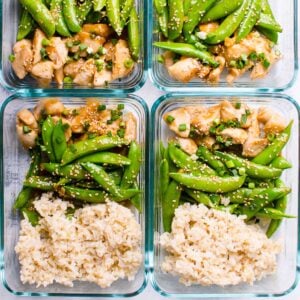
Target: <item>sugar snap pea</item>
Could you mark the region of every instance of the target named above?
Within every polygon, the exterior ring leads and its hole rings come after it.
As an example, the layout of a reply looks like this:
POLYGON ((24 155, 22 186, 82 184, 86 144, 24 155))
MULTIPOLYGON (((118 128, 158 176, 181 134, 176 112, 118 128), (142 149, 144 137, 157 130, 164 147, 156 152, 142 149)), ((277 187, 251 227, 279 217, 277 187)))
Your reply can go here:
POLYGON ((297 216, 288 215, 277 209, 272 208, 268 207, 264 208, 257 213, 256 212, 256 217, 263 218, 269 218, 273 220, 280 221, 284 218, 294 218, 297 216))
POLYGON ((219 63, 217 62, 212 54, 206 51, 197 49, 195 46, 188 44, 184 43, 170 42, 155 42, 153 45, 160 48, 171 51, 175 53, 189 57, 192 57, 200 59, 203 63, 207 63, 213 67, 218 67, 219 63))
MULTIPOLYGON (((134 206, 141 214, 142 210, 141 195, 142 194, 138 193, 137 194, 130 198, 130 201, 133 206, 134 206)), ((135 182, 133 186, 133 188, 138 190, 138 184, 135 182)))
POLYGON ((211 200, 209 196, 205 193, 198 190, 188 189, 190 188, 184 188, 184 192, 199 203, 201 203, 209 207, 213 207, 215 206, 213 202, 211 200))
POLYGON ((258 26, 256 26, 256 29, 267 38, 274 43, 277 44, 278 40, 278 32, 258 26))
POLYGON ((78 162, 89 162, 98 164, 99 163, 104 164, 121 166, 125 165, 129 165, 131 164, 131 160, 125 156, 116 153, 110 152, 96 152, 98 153, 91 154, 78 159, 78 162))
POLYGON ((23 184, 26 187, 28 187, 45 191, 53 191, 56 182, 55 181, 54 182, 52 177, 38 176, 31 176, 27 178, 26 178, 23 184))
POLYGON ((261 165, 245 159, 241 158, 234 154, 227 153, 218 151, 214 153, 219 157, 225 162, 230 162, 237 168, 245 168, 246 174, 249 176, 254 178, 267 179, 277 178, 281 176, 282 170, 275 168, 261 165))
POLYGON ((42 135, 43 145, 49 158, 49 159, 51 162, 55 162, 56 158, 55 159, 55 154, 52 143, 52 137, 54 128, 54 124, 53 120, 51 116, 48 116, 46 120, 43 122, 42 127, 42 135))
POLYGON ((225 177, 201 175, 195 176, 190 174, 180 173, 170 173, 170 177, 179 183, 189 188, 206 192, 217 193, 224 193, 232 191, 237 189, 241 187, 245 180, 245 176, 239 176, 225 177))
POLYGON ((243 0, 220 0, 212 7, 211 7, 201 20, 201 23, 205 23, 221 19, 229 15, 235 11, 240 7, 243 2, 243 0))
POLYGON ((233 214, 238 207, 238 204, 230 204, 226 206, 221 205, 215 206, 214 209, 226 212, 228 212, 232 214, 233 214))
POLYGON ((80 23, 77 17, 76 10, 76 5, 75 0, 62 0, 62 8, 64 19, 69 30, 72 32, 76 33, 80 31, 81 29, 80 23))
POLYGON ((260 17, 256 24, 258 26, 267 29, 277 32, 282 32, 282 27, 269 15, 262 13, 261 12, 260 17))
POLYGON ((167 10, 166 6, 162 14, 159 15, 158 18, 159 27, 163 35, 167 38, 168 38, 168 21, 169 17, 168 12, 168 8, 167 10))
POLYGON ((122 31, 121 21, 120 12, 120 4, 119 0, 107 0, 106 3, 106 8, 107 16, 109 20, 111 25, 119 37, 121 35, 122 31))
POLYGON ((54 35, 55 31, 55 23, 51 14, 47 7, 45 6, 41 0, 34 0, 36 1, 28 0, 20 0, 20 2, 23 7, 28 10, 32 17, 39 25, 45 34, 50 37, 54 35))
POLYGON ((192 7, 193 8, 188 11, 187 17, 185 23, 184 21, 183 30, 184 36, 188 36, 193 32, 195 28, 199 23, 202 18, 209 9, 213 6, 216 1, 217 0, 205 0, 207 1, 199 0, 195 0, 193 3, 192 7))
POLYGON ((183 1, 181 0, 168 0, 169 15, 168 32, 168 37, 171 41, 179 37, 182 31, 184 19, 184 14, 183 1))
POLYGON ((244 18, 246 13, 248 10, 251 3, 251 0, 245 0, 240 7, 240 8, 225 18, 223 22, 220 25, 214 32, 208 33, 207 37, 205 41, 209 44, 217 44, 225 40, 225 38, 230 37, 236 30, 244 18))
POLYGON ((128 157, 131 160, 131 164, 125 168, 121 183, 120 185, 122 189, 126 189, 130 187, 135 182, 137 177, 140 170, 141 161, 142 157, 141 148, 135 141, 132 141, 129 148, 128 157))
POLYGON ((183 0, 183 6, 184 12, 184 16, 187 16, 188 13, 190 8, 191 8, 191 6, 193 2, 192 0, 183 0))
POLYGON ((71 36, 71 34, 65 22, 62 12, 62 0, 52 0, 50 6, 50 11, 55 22, 56 30, 60 35, 67 37, 71 36))
POLYGON ((134 0, 124 0, 124 1, 121 6, 120 19, 121 17, 121 24, 122 28, 124 27, 129 17, 134 6, 134 0))
POLYGON ((252 189, 246 188, 240 188, 236 190, 228 193, 223 194, 222 197, 229 200, 231 204, 232 203, 237 204, 241 204, 252 201, 256 195, 264 191, 266 189, 264 188, 256 188, 252 189))
POLYGON ((83 24, 86 19, 87 16, 91 10, 92 10, 93 6, 92 0, 85 0, 83 3, 78 6, 76 6, 76 14, 78 21, 80 25, 83 24))
POLYGON ((67 144, 64 132, 64 129, 61 118, 54 127, 53 129, 52 138, 52 146, 53 148, 56 161, 59 162, 61 161, 63 155, 67 148, 67 144))
POLYGON ((23 9, 18 27, 17 37, 17 41, 19 41, 25 38, 33 29, 34 21, 31 15, 27 9, 23 9))
POLYGON ((157 13, 159 15, 163 14, 163 13, 165 9, 166 7, 167 9, 167 0, 154 0, 153 3, 157 13))
POLYGON ((291 121, 287 127, 279 134, 277 138, 272 142, 262 151, 252 160, 252 162, 263 165, 266 165, 272 162, 272 160, 276 158, 280 153, 284 147, 287 143, 290 137, 293 121, 291 121))
POLYGON ((271 162, 269 165, 269 166, 280 169, 287 169, 292 167, 292 164, 283 157, 279 156, 277 157, 273 160, 271 162))
POLYGON ((138 60, 139 56, 140 49, 139 26, 139 22, 137 13, 135 8, 133 7, 131 10, 129 17, 128 28, 128 39, 130 51, 132 56, 134 60, 138 60))
POLYGON ((98 12, 102 10, 106 5, 106 0, 93 0, 93 8, 95 12, 98 12))
POLYGON ((168 186, 165 195, 161 200, 162 200, 162 213, 163 225, 164 231, 169 232, 171 231, 172 220, 173 220, 175 209, 178 207, 181 194, 181 188, 177 182, 175 181, 171 181, 168 186))
POLYGON ((161 197, 163 197, 165 193, 169 183, 169 165, 167 159, 163 159, 160 164, 160 193, 161 197))
POLYGON ((128 144, 128 141, 124 139, 117 136, 111 136, 113 137, 105 136, 101 136, 88 140, 80 141, 76 143, 69 145, 64 154, 61 162, 63 166, 75 160, 93 153, 110 149, 115 147, 119 147, 128 144))
POLYGON ((30 222, 32 226, 34 226, 38 225, 39 219, 39 214, 37 212, 26 207, 24 207, 21 209, 22 215, 23 213, 24 218, 27 218, 29 222, 30 222))

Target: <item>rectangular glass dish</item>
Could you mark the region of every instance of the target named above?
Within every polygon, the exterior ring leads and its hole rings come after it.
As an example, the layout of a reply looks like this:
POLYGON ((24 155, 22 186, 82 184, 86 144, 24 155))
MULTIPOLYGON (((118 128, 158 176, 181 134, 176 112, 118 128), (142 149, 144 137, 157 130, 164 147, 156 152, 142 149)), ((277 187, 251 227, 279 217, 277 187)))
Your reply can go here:
MULTIPOLYGON (((62 87, 57 84, 53 81, 49 87, 43 87, 32 77, 28 75, 21 81, 14 73, 9 60, 9 56, 12 52, 13 46, 15 44, 20 16, 20 5, 18 0, 6 1, 4 0, 0 2, 2 7, 1 20, 2 43, 1 50, 1 73, 0 80, 3 86, 11 91, 20 90, 24 90, 25 93, 29 90, 38 92, 62 89, 62 87)), ((63 88, 66 92, 70 92, 74 89, 81 90, 88 89, 92 89, 105 93, 111 92, 115 93, 126 92, 132 92, 140 88, 145 83, 146 77, 146 65, 145 61, 146 53, 146 33, 147 1, 141 0, 135 0, 137 11, 139 18, 139 24, 140 52, 139 59, 133 71, 127 76, 121 79, 115 80, 109 83, 107 87, 96 87, 73 85, 66 85, 63 88)))
POLYGON ((276 19, 283 28, 283 32, 279 34, 278 47, 283 57, 273 65, 269 73, 266 77, 261 79, 251 80, 248 71, 234 82, 232 86, 227 84, 225 76, 227 72, 223 72, 219 83, 215 84, 208 83, 199 78, 193 80, 188 83, 179 82, 170 77, 166 68, 163 64, 158 62, 158 56, 164 52, 160 49, 152 46, 154 42, 160 41, 161 37, 158 33, 159 31, 157 17, 153 3, 149 8, 150 15, 153 16, 149 25, 149 37, 148 45, 150 54, 148 60, 149 75, 153 83, 161 90, 173 92, 181 91, 188 92, 203 91, 207 89, 227 89, 230 91, 235 88, 241 89, 250 89, 258 91, 281 91, 291 87, 295 79, 298 67, 298 54, 297 50, 298 38, 298 24, 297 1, 295 0, 284 2, 283 1, 269 0, 276 19))
POLYGON ((168 139, 174 137, 174 135, 163 120, 163 115, 167 112, 182 107, 193 105, 200 105, 209 106, 217 104, 223 100, 238 99, 254 107, 263 105, 281 112, 286 120, 294 120, 290 139, 282 154, 292 163, 292 168, 285 171, 282 176, 283 181, 293 190, 288 197, 287 213, 288 213, 299 217, 299 106, 293 99, 287 96, 274 94, 235 94, 225 93, 220 96, 216 95, 203 94, 199 96, 194 94, 167 94, 156 101, 152 109, 151 115, 153 127, 152 136, 153 143, 152 150, 152 161, 150 198, 153 202, 153 213, 149 212, 154 216, 148 235, 153 239, 149 243, 150 278, 154 289, 162 295, 170 297, 205 298, 214 297, 218 298, 229 297, 267 297, 282 296, 292 291, 296 286, 298 281, 297 266, 300 262, 298 257, 299 241, 299 218, 284 220, 274 237, 283 240, 283 250, 277 257, 277 271, 252 285, 242 284, 231 286, 222 287, 214 285, 210 286, 193 285, 188 287, 178 282, 178 277, 164 273, 160 268, 166 254, 159 243, 159 237, 163 233, 162 220, 162 206, 159 191, 161 151, 160 142, 166 146, 168 139))
MULTIPOLYGON (((108 288, 103 289, 96 284, 84 282, 74 282, 74 287, 68 287, 58 284, 53 284, 46 287, 42 287, 36 288, 35 285, 23 284, 20 279, 20 265, 14 249, 18 239, 20 226, 20 215, 14 212, 12 208, 15 200, 21 188, 30 162, 30 158, 27 151, 22 147, 17 137, 16 130, 16 115, 18 111, 24 108, 33 108, 40 99, 50 98, 46 94, 44 97, 27 99, 17 96, 12 96, 7 99, 2 106, 1 113, 1 139, 2 145, 1 150, 2 154, 1 165, 2 182, 1 183, 1 221, 0 225, 1 231, 1 255, 0 259, 3 284, 7 290, 16 295, 37 296, 64 296, 107 297, 127 297, 136 295, 143 291, 147 283, 145 263, 146 259, 146 184, 147 169, 146 158, 146 132, 148 116, 148 112, 147 107, 141 98, 134 96, 126 96, 118 98, 105 95, 101 97, 97 97, 104 105, 121 104, 125 104, 125 111, 131 112, 136 118, 137 122, 137 142, 141 145, 142 153, 142 160, 141 167, 138 179, 138 185, 141 192, 141 211, 140 215, 135 209, 135 217, 141 226, 142 234, 141 250, 143 259, 139 270, 134 280, 130 281, 126 279, 116 281, 108 288)), ((61 96, 55 97, 62 101, 67 107, 77 107, 84 104, 86 99, 90 98, 97 99, 90 95, 87 97, 71 97, 61 96)))

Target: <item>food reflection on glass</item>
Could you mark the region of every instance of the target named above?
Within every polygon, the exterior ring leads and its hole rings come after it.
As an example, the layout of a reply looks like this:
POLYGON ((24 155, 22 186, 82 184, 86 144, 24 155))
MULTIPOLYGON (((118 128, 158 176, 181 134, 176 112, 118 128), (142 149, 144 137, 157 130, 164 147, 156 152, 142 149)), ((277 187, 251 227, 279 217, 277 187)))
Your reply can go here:
POLYGON ((108 287, 116 280, 123 279, 133 280, 143 260, 141 248, 142 238, 141 226, 134 216, 142 209, 141 198, 138 182, 142 153, 141 147, 137 141, 137 118, 121 103, 114 105, 107 105, 96 100, 87 100, 86 105, 79 107, 67 107, 57 99, 45 99, 38 102, 33 110, 23 109, 18 112, 16 119, 17 134, 22 145, 28 150, 32 160, 21 190, 14 204, 14 210, 18 210, 23 216, 18 243, 15 248, 20 264, 20 276, 23 283, 35 284, 37 286, 47 286, 56 282, 68 286, 73 286, 73 280, 93 282, 103 288, 108 287))
POLYGON ((282 57, 276 46, 278 39, 278 33, 282 32, 282 28, 275 18, 271 8, 267 0, 223 0, 219 1, 213 0, 204 1, 200 0, 193 1, 189 0, 173 0, 169 1, 163 0, 155 0, 154 4, 157 16, 161 40, 154 43, 154 46, 166 50, 157 58, 166 68, 170 76, 175 80, 186 83, 196 78, 212 83, 219 83, 221 74, 227 72, 226 83, 231 84, 246 72, 250 71, 250 79, 265 78, 274 63, 282 57))
POLYGON ((293 121, 285 119, 280 113, 267 106, 253 107, 237 100, 231 102, 224 100, 213 106, 204 106, 200 105, 180 107, 166 112, 163 117, 169 131, 168 145, 164 145, 162 140, 160 149, 161 157, 159 172, 159 187, 162 210, 163 233, 160 237, 160 245, 167 252, 161 267, 162 271, 179 277, 180 282, 188 286, 193 284, 226 286, 244 283, 251 284, 275 272, 277 264, 276 257, 282 250, 281 242, 270 238, 279 228, 284 218, 296 218, 286 212, 288 205, 288 196, 292 191, 280 178, 284 170, 292 167, 289 161, 281 154, 290 137, 293 121))
POLYGON ((96 1, 88 0, 83 1, 67 0, 38 1, 26 0, 20 0, 22 11, 17 36, 17 41, 9 58, 14 72, 19 79, 23 79, 29 74, 43 86, 48 86, 53 80, 59 85, 72 85, 101 87, 107 86, 109 82, 122 79, 132 73, 139 58, 140 45, 139 32, 139 23, 134 1, 126 0, 120 7, 115 0, 96 1))

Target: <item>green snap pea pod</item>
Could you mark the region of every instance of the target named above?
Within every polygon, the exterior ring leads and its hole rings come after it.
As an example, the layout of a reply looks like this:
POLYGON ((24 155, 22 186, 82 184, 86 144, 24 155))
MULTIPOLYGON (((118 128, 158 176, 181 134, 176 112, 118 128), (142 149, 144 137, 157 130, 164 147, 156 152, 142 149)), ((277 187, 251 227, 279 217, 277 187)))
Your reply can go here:
POLYGON ((116 186, 120 185, 122 178, 123 171, 121 170, 115 170, 117 171, 113 171, 107 174, 114 180, 116 186))
POLYGON ((167 9, 167 0, 154 0, 154 6, 158 15, 164 14, 163 13, 165 9, 166 7, 167 9))
POLYGON ((120 154, 115 153, 111 152, 100 152, 89 155, 88 155, 79 159, 78 158, 78 162, 86 162, 106 164, 113 165, 121 166, 126 165, 130 165, 131 161, 130 159, 120 154))
POLYGON ((132 56, 134 60, 138 60, 139 56, 140 48, 140 43, 139 26, 139 22, 137 14, 136 9, 133 7, 130 13, 128 25, 128 39, 130 51, 132 56))
POLYGON ((222 1, 218 1, 212 8, 211 7, 201 20, 201 23, 206 23, 217 20, 221 19, 229 15, 235 11, 240 7, 243 2, 243 0, 220 0, 222 1))
POLYGON ((109 193, 114 196, 120 197, 121 193, 120 188, 118 188, 115 184, 114 180, 110 177, 102 167, 93 163, 85 162, 87 163, 81 163, 81 164, 89 173, 94 180, 105 190, 109 193))
POLYGON ((179 205, 182 205, 186 203, 186 202, 194 204, 198 202, 196 201, 192 198, 187 195, 182 193, 179 201, 179 205))
POLYGON ((56 30, 56 32, 62 36, 68 37, 72 35, 71 34, 64 20, 64 18, 62 12, 62 0, 52 0, 51 3, 50 7, 50 11, 55 22, 56 30))
POLYGON ((64 154, 61 162, 63 166, 75 160, 93 153, 110 149, 115 147, 119 147, 128 144, 127 140, 124 139, 117 136, 110 137, 108 136, 99 136, 101 137, 96 137, 92 139, 82 141, 69 145, 64 154))
POLYGON ((245 168, 246 174, 251 177, 255 178, 268 179, 277 178, 281 176, 282 170, 275 168, 258 164, 239 157, 236 155, 223 152, 216 151, 215 154, 219 157, 225 162, 230 162, 237 168, 245 168))
POLYGON ((51 14, 47 7, 45 6, 41 0, 34 0, 36 1, 28 0, 20 0, 20 2, 23 7, 28 10, 32 17, 39 25, 45 34, 50 37, 54 35, 55 31, 55 23, 51 14))
POLYGON ((207 50, 207 46, 203 44, 197 36, 197 34, 193 35, 189 35, 188 37, 185 37, 185 42, 192 45, 199 50, 207 50))
POLYGON ((237 189, 241 187, 245 180, 245 176, 220 177, 218 176, 206 176, 202 175, 196 176, 188 174, 182 173, 169 173, 170 177, 179 183, 189 188, 206 192, 217 193, 224 193, 232 191, 237 189))
POLYGON ((294 124, 292 120, 287 127, 279 134, 277 138, 273 141, 262 151, 251 161, 253 162, 262 165, 266 165, 272 162, 272 160, 276 158, 280 153, 287 143, 290 137, 292 124, 294 124))
POLYGON ((276 44, 277 44, 278 40, 278 32, 268 29, 262 28, 264 27, 256 26, 257 30, 272 42, 276 44))
POLYGON ((226 212, 228 212, 232 214, 233 214, 238 207, 238 204, 230 204, 226 206, 221 205, 214 207, 214 209, 226 212))
POLYGON ((67 144, 64 132, 64 129, 61 118, 56 125, 54 127, 52 135, 52 145, 54 152, 55 157, 57 162, 60 162, 64 153, 65 152, 67 148, 67 144))
POLYGON ((56 182, 50 177, 40 176, 31 176, 28 178, 26 178, 23 184, 26 187, 28 187, 45 191, 53 191, 56 182))
POLYGON ((76 5, 75 0, 62 0, 62 8, 64 19, 69 30, 72 32, 76 33, 80 31, 81 29, 80 23, 77 17, 76 10, 76 5))
POLYGON ((221 196, 230 201, 230 203, 239 204, 245 203, 253 200, 256 195, 264 191, 266 189, 262 188, 256 188, 252 189, 246 188, 239 188, 238 190, 224 194, 221 196))
POLYGON ((90 179, 91 177, 80 164, 76 163, 75 164, 71 164, 64 166, 59 165, 61 164, 55 163, 42 163, 41 166, 42 169, 45 170, 55 176, 58 176, 73 179, 79 180, 90 179))
POLYGON ((178 54, 190 57, 192 57, 200 59, 201 61, 210 65, 213 67, 218 67, 219 63, 217 62, 212 54, 206 51, 197 49, 195 46, 188 44, 184 43, 166 42, 156 42, 155 41, 154 46, 167 50, 171 51, 178 54))
POLYGON ((171 158, 169 152, 169 146, 165 149, 164 154, 163 158, 164 157, 167 160, 169 168, 169 172, 177 172, 178 169, 171 158))
POLYGON ((199 146, 197 153, 197 154, 201 160, 202 159, 205 162, 215 170, 221 175, 224 175, 225 171, 226 173, 226 168, 224 164, 216 157, 212 154, 208 148, 204 146, 199 146))
POLYGON ((141 148, 135 141, 131 142, 128 154, 128 158, 131 160, 131 164, 125 168, 121 183, 120 185, 122 189, 126 189, 130 187, 135 182, 140 170, 141 161, 142 157, 141 148))
POLYGON ((165 193, 169 183, 169 165, 167 159, 163 159, 160 164, 160 193, 162 198, 165 193))
POLYGON ((202 164, 201 162, 193 160, 190 156, 177 147, 174 143, 169 143, 169 148, 168 146, 169 154, 169 155, 172 160, 178 167, 183 169, 184 170, 191 172, 195 175, 216 175, 216 172, 205 164, 202 164))
POLYGON ((124 27, 129 17, 134 6, 134 0, 124 0, 124 1, 121 7, 120 17, 121 19, 121 24, 122 28, 124 27))
POLYGON ((94 190, 96 189, 100 189, 99 184, 94 181, 87 180, 83 180, 81 181, 75 182, 74 185, 79 188, 90 189, 94 190))
POLYGON ((91 10, 92 10, 93 6, 92 0, 85 0, 82 4, 76 7, 76 14, 79 24, 82 25, 86 19, 87 16, 91 10))
POLYGON ((164 145, 162 141, 160 141, 159 145, 159 149, 160 153, 159 151, 160 157, 162 159, 167 157, 165 157, 166 147, 165 149, 164 145))
POLYGON ((107 0, 106 3, 106 8, 107 16, 111 25, 119 37, 121 35, 122 31, 121 21, 120 14, 120 4, 119 0, 107 0))
POLYGON ((205 193, 198 190, 188 189, 190 188, 184 188, 184 192, 199 203, 201 203, 209 207, 213 207, 215 206, 213 202, 211 200, 209 196, 205 193))
POLYGON ((25 38, 33 29, 34 21, 32 17, 27 9, 23 9, 20 21, 18 28, 17 37, 17 41, 19 41, 25 38))
POLYGON ((36 211, 28 209, 29 208, 24 207, 21 209, 22 215, 23 213, 24 218, 27 218, 29 222, 30 222, 32 226, 34 226, 38 225, 39 219, 39 215, 36 211))
POLYGON ((49 8, 51 4, 51 0, 42 0, 42 2, 43 2, 46 7, 47 5, 47 8, 49 8))
POLYGON ((287 169, 292 167, 292 164, 283 157, 279 156, 277 157, 273 160, 271 162, 269 165, 269 166, 280 169, 287 169))
POLYGON ((186 17, 188 13, 192 3, 192 0, 183 0, 183 4, 184 14, 186 17))
POLYGON ((168 36, 170 40, 173 40, 179 37, 182 31, 184 19, 184 14, 183 1, 181 0, 168 0, 169 15, 168 32, 168 36))
POLYGON ((270 16, 266 14, 262 13, 261 12, 260 17, 256 24, 258 26, 267 29, 272 30, 276 32, 282 32, 282 27, 270 16))
MULTIPOLYGON (((287 195, 285 195, 282 197, 277 199, 277 200, 275 203, 275 209, 276 209, 280 211, 284 214, 286 210, 288 201, 288 199, 287 195)), ((266 232, 267 237, 269 238, 276 232, 280 225, 282 221, 282 220, 278 219, 280 220, 272 220, 270 223, 266 232)), ((276 187, 279 188, 285 187, 285 186, 282 180, 278 179, 277 179, 275 183, 276 187)))
POLYGON ((69 198, 87 202, 92 203, 101 203, 105 202, 109 200, 118 202, 132 198, 134 196, 139 193, 139 190, 135 189, 131 189, 125 190, 122 191, 122 195, 120 197, 116 197, 108 194, 107 192, 99 190, 85 189, 72 186, 64 186, 60 188, 59 192, 62 197, 67 197, 69 198))
POLYGON ((209 44, 217 44, 225 40, 225 38, 230 37, 236 30, 244 18, 247 11, 251 2, 251 0, 245 0, 240 7, 240 8, 225 18, 223 22, 220 25, 214 32, 208 33, 207 37, 205 41, 209 44))
POLYGON ((106 0, 93 0, 93 7, 94 11, 96 11, 97 12, 102 10, 106 5, 106 0))
POLYGON ((54 128, 54 124, 53 120, 51 116, 48 116, 46 120, 43 122, 42 129, 42 138, 45 149, 50 161, 53 162, 55 162, 56 158, 55 159, 55 154, 52 143, 52 136, 54 128))
POLYGON ((297 216, 289 215, 288 215, 277 209, 266 207, 259 211, 256 215, 256 217, 263 218, 270 218, 270 219, 278 221, 283 219, 284 218, 294 218, 297 216))
POLYGON ((261 8, 261 1, 263 0, 253 0, 251 5, 248 11, 245 16, 244 20, 241 23, 238 30, 236 38, 236 42, 239 42, 247 36, 252 30, 260 16, 261 8))
POLYGON ((188 12, 187 16, 187 20, 184 22, 183 29, 184 36, 189 36, 193 32, 195 28, 199 23, 202 18, 209 9, 213 6, 216 1, 217 0, 205 0, 207 1, 200 0, 196 0, 193 4, 191 9, 188 12))
MULTIPOLYGON (((276 28, 281 30, 281 26, 279 24, 276 20, 273 13, 269 3, 268 0, 262 0, 261 6, 262 8, 262 12, 260 18, 260 20, 258 20, 258 26, 261 21, 263 22, 261 23, 270 24, 276 28)), ((270 27, 269 29, 271 29, 270 27)), ((275 31, 277 31, 276 29, 275 31)))
POLYGON ((248 220, 255 216, 261 209, 267 206, 275 200, 279 199, 290 193, 291 189, 286 187, 281 187, 283 188, 272 188, 266 189, 260 193, 256 195, 252 201, 250 201, 240 208, 239 213, 243 215, 246 215, 248 220))
POLYGON ((15 201, 13 208, 16 209, 20 209, 28 202, 32 195, 33 189, 29 187, 23 187, 21 191, 20 191, 16 200, 15 201))
MULTIPOLYGON (((139 193, 135 195, 130 199, 131 204, 141 213, 142 211, 141 194, 139 193)), ((133 186, 133 188, 138 190, 138 184, 135 182, 133 186)))
POLYGON ((164 196, 161 200, 162 200, 162 213, 163 225, 164 231, 169 232, 171 231, 172 220, 173 220, 175 209, 178 207, 181 194, 181 188, 177 182, 172 180, 168 186, 168 187, 164 196))
POLYGON ((162 14, 158 15, 158 19, 159 27, 163 35, 167 38, 168 38, 168 22, 169 18, 168 14, 168 10, 165 6, 165 8, 162 14))

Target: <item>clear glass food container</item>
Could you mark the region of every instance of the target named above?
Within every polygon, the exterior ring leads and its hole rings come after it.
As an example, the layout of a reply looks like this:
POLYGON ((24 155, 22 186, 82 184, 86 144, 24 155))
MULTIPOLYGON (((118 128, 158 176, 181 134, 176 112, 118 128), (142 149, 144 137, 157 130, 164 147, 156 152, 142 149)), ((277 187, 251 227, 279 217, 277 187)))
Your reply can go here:
POLYGON ((23 181, 29 166, 30 160, 28 153, 21 145, 17 137, 16 130, 16 115, 18 111, 24 108, 33 108, 40 99, 50 98, 46 93, 43 97, 36 97, 28 99, 15 95, 8 98, 2 106, 1 113, 1 134, 2 150, 1 168, 2 172, 1 191, 1 221, 0 225, 1 229, 1 252, 0 260, 3 284, 7 290, 16 295, 35 296, 69 296, 104 297, 127 297, 136 295, 143 291, 147 283, 146 271, 145 264, 147 260, 146 253, 146 181, 147 172, 146 155, 146 132, 148 116, 148 110, 146 104, 141 98, 132 95, 117 97, 105 95, 100 98, 95 95, 91 95, 79 97, 67 97, 60 94, 56 96, 68 107, 77 107, 85 104, 85 99, 93 98, 101 100, 102 103, 108 105, 122 103, 125 105, 124 112, 128 111, 133 113, 137 120, 137 142, 142 146, 142 161, 141 168, 138 179, 138 184, 141 191, 141 201, 142 205, 141 214, 133 210, 137 221, 141 224, 142 236, 142 243, 141 248, 143 259, 140 268, 133 281, 129 281, 126 279, 116 281, 108 288, 103 289, 95 284, 84 282, 74 282, 74 287, 67 287, 57 284, 36 288, 35 285, 23 284, 20 280, 20 266, 14 250, 16 244, 18 240, 20 225, 20 215, 14 212, 12 208, 17 195, 21 189, 23 181))
POLYGON ((133 71, 131 74, 121 79, 115 80, 109 83, 107 87, 98 87, 71 85, 69 84, 62 87, 52 81, 51 86, 43 87, 36 80, 30 76, 27 76, 21 81, 14 73, 9 60, 9 56, 12 52, 13 46, 15 44, 20 16, 20 5, 18 0, 3 1, 1 0, 2 11, 1 16, 1 29, 2 37, 1 58, 1 73, 0 80, 3 86, 12 91, 19 90, 24 90, 24 92, 28 92, 29 90, 39 92, 61 89, 63 88, 65 92, 72 92, 73 89, 81 90, 92 89, 105 93, 112 92, 132 92, 142 87, 146 79, 146 65, 145 61, 146 53, 146 33, 147 1, 143 0, 136 0, 137 13, 139 17, 139 29, 140 27, 139 37, 141 42, 139 59, 133 71))
POLYGON ((232 86, 227 84, 226 79, 227 72, 224 71, 218 84, 211 84, 204 81, 199 78, 194 79, 188 83, 183 83, 175 80, 170 77, 167 70, 164 65, 158 62, 158 57, 164 51, 152 45, 161 39, 159 32, 157 17, 153 4, 149 8, 150 15, 154 17, 150 21, 149 39, 148 44, 150 55, 148 56, 149 76, 153 82, 159 89, 172 92, 183 91, 188 92, 203 91, 207 89, 226 89, 230 91, 235 88, 262 91, 280 91, 289 88, 295 80, 298 67, 298 54, 297 50, 298 38, 298 25, 297 0, 283 1, 269 0, 273 11, 276 18, 283 28, 283 32, 279 34, 278 47, 283 57, 273 65, 269 73, 265 78, 254 80, 250 80, 250 72, 246 72, 243 76, 237 79, 232 86))
POLYGON ((160 174, 159 167, 161 155, 160 141, 166 146, 168 139, 174 136, 162 118, 165 113, 174 109, 191 105, 205 105, 210 106, 216 104, 225 99, 238 99, 254 107, 263 106, 271 107, 281 112, 287 120, 294 120, 291 137, 283 152, 284 156, 292 163, 293 167, 285 171, 282 176, 283 181, 293 190, 288 197, 288 204, 287 213, 297 216, 299 215, 299 121, 299 106, 293 99, 285 95, 271 94, 233 94, 225 93, 220 95, 203 94, 199 96, 192 94, 168 94, 158 99, 153 106, 151 114, 153 127, 152 136, 152 160, 150 198, 153 202, 152 209, 149 213, 154 216, 148 231, 151 238, 149 245, 150 278, 154 289, 162 295, 172 297, 183 297, 205 298, 214 297, 218 298, 229 297, 267 297, 282 296, 292 291, 298 283, 297 266, 300 262, 298 257, 299 237, 298 218, 284 220, 279 229, 272 238, 280 238, 283 243, 283 250, 277 258, 278 266, 276 273, 256 282, 252 285, 242 284, 226 287, 193 285, 188 287, 178 282, 178 277, 162 272, 161 265, 166 254, 159 243, 159 236, 163 233, 161 200, 159 196, 159 186, 160 174))

